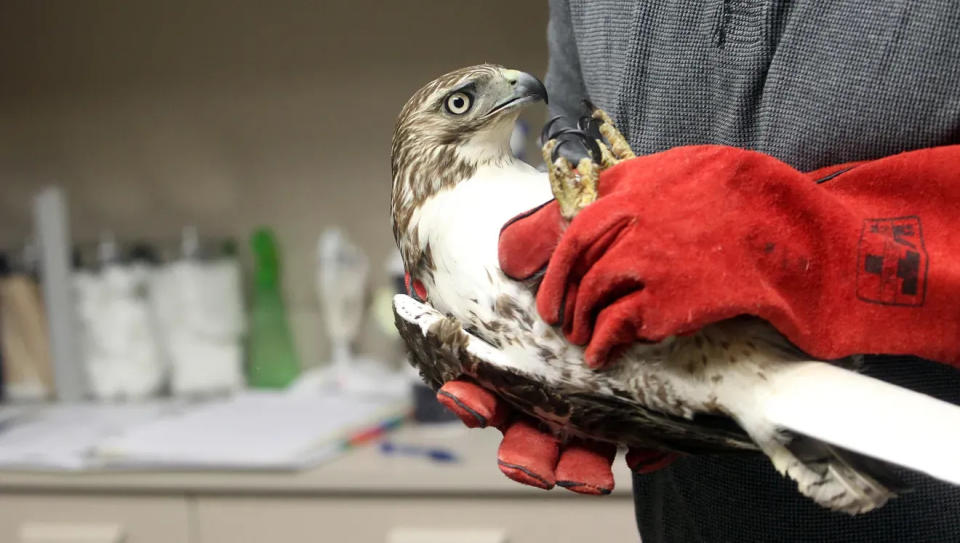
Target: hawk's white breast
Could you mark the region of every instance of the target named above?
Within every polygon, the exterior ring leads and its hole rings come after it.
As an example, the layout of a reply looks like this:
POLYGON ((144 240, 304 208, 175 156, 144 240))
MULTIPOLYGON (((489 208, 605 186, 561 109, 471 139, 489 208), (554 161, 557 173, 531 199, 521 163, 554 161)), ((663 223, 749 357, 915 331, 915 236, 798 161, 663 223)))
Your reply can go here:
MULTIPOLYGON (((557 349, 568 349, 557 333, 536 316, 534 295, 523 285, 506 278, 500 270, 498 260, 498 240, 500 231, 505 222, 517 215, 552 199, 547 175, 518 160, 513 160, 505 164, 480 166, 470 179, 442 191, 429 199, 415 213, 411 222, 418 230, 418 238, 423 249, 428 247, 433 266, 433 276, 423 278, 431 304, 439 310, 455 317, 467 326, 477 327, 480 335, 484 335, 483 323, 498 322, 508 327, 504 334, 512 333, 518 337, 527 338, 538 337, 557 344, 557 349), (521 331, 515 319, 506 319, 497 311, 496 304, 499 296, 506 296, 514 300, 533 321, 533 330, 521 331)), ((518 343, 501 345, 513 366, 538 374, 550 371, 536 355, 536 350, 518 343)), ((578 362, 581 354, 575 347, 578 362)))

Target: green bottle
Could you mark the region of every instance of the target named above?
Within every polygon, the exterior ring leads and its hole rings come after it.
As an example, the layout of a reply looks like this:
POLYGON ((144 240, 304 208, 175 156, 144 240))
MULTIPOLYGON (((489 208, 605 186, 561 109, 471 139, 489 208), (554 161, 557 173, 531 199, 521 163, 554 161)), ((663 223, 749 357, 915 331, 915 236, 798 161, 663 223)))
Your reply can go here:
POLYGON ((285 388, 299 375, 300 367, 282 297, 280 285, 280 258, 276 237, 270 229, 262 228, 254 232, 250 240, 254 261, 254 286, 252 296, 250 341, 247 374, 248 385, 257 388, 285 388))

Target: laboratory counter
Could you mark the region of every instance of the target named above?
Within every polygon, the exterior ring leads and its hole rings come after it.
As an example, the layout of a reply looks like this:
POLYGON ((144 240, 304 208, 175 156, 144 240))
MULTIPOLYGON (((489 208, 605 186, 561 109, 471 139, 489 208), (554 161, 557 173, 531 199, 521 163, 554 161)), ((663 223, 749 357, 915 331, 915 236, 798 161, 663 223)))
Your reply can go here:
POLYGON ((615 464, 616 490, 606 497, 581 496, 558 488, 549 492, 518 485, 502 475, 495 464, 500 435, 495 429, 469 431, 458 424, 419 426, 410 424, 385 436, 399 451, 387 455, 378 443, 364 444, 309 470, 284 472, 224 471, 161 472, 143 471, 22 472, 0 471, 0 541, 31 543, 75 542, 94 543, 143 543, 280 542, 489 543, 581 542, 599 536, 605 541, 637 541, 628 471, 620 457, 615 464), (439 462, 421 453, 424 449, 452 455, 455 461, 439 462))

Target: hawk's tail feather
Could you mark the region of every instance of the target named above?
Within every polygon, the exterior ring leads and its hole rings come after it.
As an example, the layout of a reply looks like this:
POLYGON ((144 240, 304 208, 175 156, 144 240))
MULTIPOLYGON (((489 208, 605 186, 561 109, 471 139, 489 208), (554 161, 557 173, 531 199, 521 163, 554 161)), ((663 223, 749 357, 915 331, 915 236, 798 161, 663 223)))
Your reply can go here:
POLYGON ((879 462, 812 437, 792 432, 765 419, 761 412, 751 411, 733 415, 780 474, 795 481, 799 492, 823 507, 853 515, 867 512, 882 506, 890 499, 896 497, 896 489, 901 487, 890 469, 879 462))
POLYGON ((943 401, 823 362, 797 362, 782 365, 775 371, 768 372, 769 379, 765 386, 755 391, 756 404, 737 413, 738 421, 771 460, 778 471, 796 481, 800 492, 829 508, 854 514, 876 509, 903 489, 886 463, 903 466, 960 485, 960 468, 956 460, 960 447, 960 434, 953 429, 960 427, 960 408, 943 401))
POLYGON ((960 426, 960 407, 940 400, 823 362, 802 362, 783 365, 777 372, 770 372, 766 390, 759 395, 755 410, 761 413, 766 425, 829 443, 834 447, 909 468, 955 484, 960 484, 960 464, 955 460, 960 452, 960 433, 954 430, 960 426))
POLYGON ((890 466, 882 462, 806 436, 797 435, 784 446, 790 457, 785 456, 782 450, 770 456, 777 469, 797 482, 799 491, 826 507, 851 514, 864 513, 882 506, 890 499, 907 488, 896 475, 890 466))
POLYGON ((867 475, 876 483, 897 494, 910 492, 910 488, 897 473, 895 466, 887 462, 865 455, 803 435, 798 434, 791 439, 787 446, 792 453, 806 463, 829 462, 846 466, 850 469, 867 475))

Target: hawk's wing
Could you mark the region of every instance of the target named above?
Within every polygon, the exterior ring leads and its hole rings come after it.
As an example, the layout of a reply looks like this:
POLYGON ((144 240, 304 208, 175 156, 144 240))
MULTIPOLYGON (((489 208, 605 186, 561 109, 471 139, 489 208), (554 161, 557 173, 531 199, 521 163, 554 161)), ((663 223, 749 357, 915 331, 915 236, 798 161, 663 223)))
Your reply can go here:
POLYGON ((780 427, 821 440, 852 451, 917 470, 954 484, 960 483, 960 406, 825 363, 811 362, 787 366, 771 377, 772 392, 763 402, 764 416, 780 427))
MULTIPOLYGON (((560 432, 632 446, 662 448, 692 453, 756 451, 757 447, 737 425, 724 418, 698 416, 688 420, 656 413, 624 396, 591 394, 566 389, 563 384, 545 382, 542 378, 504 367, 499 360, 503 353, 482 340, 463 331, 456 322, 409 297, 400 294, 394 298, 395 323, 411 351, 411 361, 426 381, 436 389, 448 380, 464 376, 472 377, 524 412, 536 416, 560 432)), ((826 363, 818 362, 798 362, 768 376, 770 383, 759 404, 765 418, 781 429, 827 442, 838 447, 920 471, 957 485, 960 480, 960 407, 826 363)))
POLYGON ((757 447, 738 426, 726 418, 704 416, 688 420, 653 412, 625 395, 621 396, 586 392, 582 389, 573 390, 561 383, 549 383, 540 377, 509 368, 501 361, 503 353, 488 343, 464 331, 459 324, 430 307, 404 295, 394 297, 395 318, 398 329, 411 351, 411 362, 420 372, 425 381, 435 389, 447 381, 468 375, 495 392, 518 409, 538 418, 562 435, 574 435, 636 447, 669 449, 690 453, 710 453, 756 451, 757 447))

